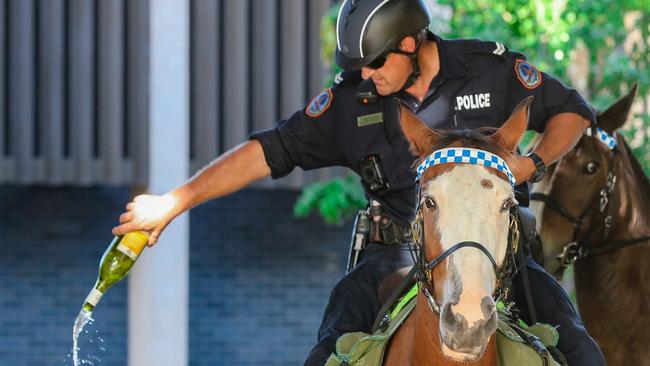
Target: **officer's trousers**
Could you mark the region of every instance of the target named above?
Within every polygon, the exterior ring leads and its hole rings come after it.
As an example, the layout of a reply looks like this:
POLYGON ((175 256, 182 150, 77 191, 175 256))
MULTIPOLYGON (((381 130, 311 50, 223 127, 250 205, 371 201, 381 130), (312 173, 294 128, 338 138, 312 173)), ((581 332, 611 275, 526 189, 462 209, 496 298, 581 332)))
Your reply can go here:
MULTIPOLYGON (((335 348, 336 339, 343 334, 358 331, 369 332, 381 307, 376 293, 380 281, 397 269, 414 264, 406 246, 389 246, 371 243, 367 247, 364 257, 357 267, 340 281, 333 290, 324 313, 318 336, 318 341, 305 362, 305 366, 322 366, 335 348)), ((594 340, 588 335, 575 309, 564 291, 557 282, 536 263, 529 259, 527 265, 538 321, 556 326, 560 336, 558 347, 565 356, 571 366, 593 366, 606 365, 602 354, 594 340)), ((525 321, 527 310, 520 279, 516 276, 512 288, 515 301, 522 310, 522 317, 525 321)))

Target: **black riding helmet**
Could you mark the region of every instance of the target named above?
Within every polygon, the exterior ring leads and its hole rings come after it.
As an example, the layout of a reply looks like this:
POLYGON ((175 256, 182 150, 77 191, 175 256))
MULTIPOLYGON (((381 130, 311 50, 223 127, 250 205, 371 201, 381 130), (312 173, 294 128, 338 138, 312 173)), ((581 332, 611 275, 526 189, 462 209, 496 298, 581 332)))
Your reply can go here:
POLYGON ((337 47, 335 55, 335 62, 343 69, 349 71, 358 70, 397 47, 400 41, 405 37, 416 33, 424 29, 429 25, 430 19, 429 12, 424 0, 345 0, 341 7, 338 17, 336 30, 337 40, 337 47))

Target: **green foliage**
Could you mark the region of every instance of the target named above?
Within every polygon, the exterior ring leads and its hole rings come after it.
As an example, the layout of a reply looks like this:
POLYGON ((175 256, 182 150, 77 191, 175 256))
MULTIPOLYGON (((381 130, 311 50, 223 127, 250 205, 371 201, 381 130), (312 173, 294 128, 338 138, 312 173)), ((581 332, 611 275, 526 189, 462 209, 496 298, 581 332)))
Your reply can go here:
POLYGON ((333 4, 327 13, 322 17, 320 27, 321 53, 321 60, 323 65, 330 71, 327 77, 326 85, 329 86, 333 85, 334 76, 343 69, 334 63, 334 55, 336 47, 336 32, 335 34, 337 16, 340 8, 340 3, 337 2, 333 4))
POLYGON ((314 209, 318 208, 320 214, 328 224, 336 224, 341 225, 346 217, 350 217, 360 209, 366 206, 367 202, 364 196, 363 190, 356 177, 351 175, 344 178, 337 178, 324 182, 315 183, 305 188, 296 202, 294 206, 294 216, 300 218, 307 217, 314 209))
MULTIPOLYGON (((442 35, 451 38, 478 38, 502 42, 511 49, 525 53, 530 61, 542 70, 552 74, 569 84, 576 49, 588 54, 588 70, 585 95, 595 107, 602 110, 628 91, 635 82, 639 82, 639 98, 647 101, 650 86, 650 0, 480 0, 438 0, 440 4, 449 6, 452 10, 449 32, 442 35)), ((646 173, 650 173, 649 118, 650 107, 646 101, 641 112, 634 115, 624 132, 637 157, 643 165, 646 173)))

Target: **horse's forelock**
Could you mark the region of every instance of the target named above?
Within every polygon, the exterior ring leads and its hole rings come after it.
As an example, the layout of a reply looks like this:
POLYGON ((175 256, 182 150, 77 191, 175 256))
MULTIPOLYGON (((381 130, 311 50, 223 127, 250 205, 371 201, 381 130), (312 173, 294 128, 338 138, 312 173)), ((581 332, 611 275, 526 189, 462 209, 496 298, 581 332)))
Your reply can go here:
POLYGON ((433 148, 434 151, 457 144, 459 146, 484 150, 497 155, 505 159, 510 157, 513 155, 504 148, 500 146, 490 138, 488 134, 497 130, 493 128, 481 128, 483 129, 471 130, 466 129, 453 131, 448 131, 441 134, 433 148))

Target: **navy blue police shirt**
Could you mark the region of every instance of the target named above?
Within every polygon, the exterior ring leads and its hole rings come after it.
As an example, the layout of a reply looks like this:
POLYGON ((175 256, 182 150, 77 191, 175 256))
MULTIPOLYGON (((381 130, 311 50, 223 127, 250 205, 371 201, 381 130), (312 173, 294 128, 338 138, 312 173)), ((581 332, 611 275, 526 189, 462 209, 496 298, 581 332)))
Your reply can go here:
MULTIPOLYGON (((416 158, 409 151, 408 144, 401 131, 397 98, 404 102, 429 126, 436 129, 472 129, 482 127, 500 127, 507 119, 518 103, 528 96, 534 95, 528 128, 543 133, 547 119, 563 111, 576 113, 593 122, 594 116, 591 108, 576 91, 568 88, 555 78, 538 70, 526 61, 522 54, 509 51, 503 44, 476 40, 445 40, 429 33, 429 38, 437 43, 440 57, 440 71, 431 84, 428 92, 422 103, 405 92, 385 97, 379 97, 378 102, 371 105, 361 105, 355 98, 361 78, 360 72, 346 73, 338 76, 334 86, 322 92, 303 108, 269 130, 254 133, 249 137, 260 142, 273 178, 285 176, 298 166, 306 170, 332 166, 348 167, 360 175, 360 162, 369 155, 378 155, 390 188, 387 193, 380 195, 374 194, 365 189, 366 197, 379 201, 394 219, 403 224, 408 224, 414 218, 415 196, 415 176, 413 164, 416 158)), ((527 184, 517 188, 527 196, 527 184)))

